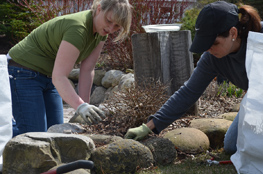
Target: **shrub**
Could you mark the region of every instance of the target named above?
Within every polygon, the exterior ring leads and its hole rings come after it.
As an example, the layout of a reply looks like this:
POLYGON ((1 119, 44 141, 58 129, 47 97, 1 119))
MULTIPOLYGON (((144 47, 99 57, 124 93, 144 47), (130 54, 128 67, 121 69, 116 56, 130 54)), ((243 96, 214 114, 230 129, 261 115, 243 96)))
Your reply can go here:
POLYGON ((127 89, 122 92, 114 92, 113 97, 103 103, 109 111, 110 115, 105 123, 100 123, 99 125, 103 124, 108 126, 94 126, 99 130, 105 127, 104 132, 108 127, 111 133, 115 135, 124 135, 129 127, 135 127, 139 126, 143 123, 147 122, 147 118, 151 115, 155 113, 165 102, 168 98, 167 92, 168 84, 162 84, 159 80, 155 80, 151 79, 152 80, 144 80, 144 83, 139 85, 135 83, 135 87, 127 89), (119 129, 113 129, 117 127, 119 129))
POLYGON ((218 89, 217 96, 221 96, 226 97, 226 96, 230 97, 235 96, 237 98, 243 97, 244 93, 244 91, 240 88, 236 87, 235 85, 231 83, 227 83, 225 80, 222 84, 218 85, 218 89))
MULTIPOLYGON (((104 52, 110 55, 108 61, 104 64, 113 68, 111 69, 118 69, 123 70, 129 68, 133 68, 133 58, 132 51, 131 36, 135 33, 140 33, 144 32, 142 25, 154 24, 167 23, 174 23, 179 21, 182 17, 182 13, 189 5, 190 0, 179 1, 175 0, 170 1, 164 0, 147 1, 145 0, 130 0, 130 3, 134 6, 133 13, 133 18, 132 22, 131 31, 128 38, 123 42, 113 43, 113 39, 114 39, 117 33, 110 34, 104 48, 104 52), (181 11, 177 11, 178 8, 181 11)), ((59 1, 57 0, 39 0, 35 1, 29 0, 19 0, 16 5, 14 0, 10 0, 15 7, 20 9, 23 13, 23 18, 11 17, 9 21, 13 21, 10 25, 15 37, 19 37, 14 41, 17 42, 23 38, 35 28, 46 21, 57 16, 89 9, 93 1, 91 0, 70 0, 72 1, 64 0, 59 1)), ((17 15, 20 13, 13 13, 17 15)), ((15 12, 14 11, 8 14, 15 12)))
POLYGON ((200 9, 194 8, 193 9, 187 10, 185 11, 184 16, 182 19, 182 24, 183 22, 181 29, 182 30, 189 30, 191 31, 191 35, 192 39, 194 38, 195 34, 195 26, 196 20, 200 11, 200 9))
POLYGON ((0 5, 0 17, 1 15, 0 22, 0 34, 4 35, 10 39, 13 44, 17 42, 22 38, 28 35, 29 31, 35 28, 34 23, 30 20, 31 14, 23 8, 17 6, 17 4, 13 3, 3 3, 1 4, 0 5))

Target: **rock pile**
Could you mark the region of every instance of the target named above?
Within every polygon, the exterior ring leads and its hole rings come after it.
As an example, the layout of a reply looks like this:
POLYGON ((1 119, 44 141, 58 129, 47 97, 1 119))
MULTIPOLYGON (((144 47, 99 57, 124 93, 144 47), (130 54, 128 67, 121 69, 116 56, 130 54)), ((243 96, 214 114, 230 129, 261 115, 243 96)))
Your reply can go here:
MULTIPOLYGON (((51 170, 66 163, 69 163, 78 160, 90 160, 94 162, 94 168, 90 170, 79 169, 72 172, 70 174, 91 173, 101 174, 104 173, 110 174, 133 173, 140 168, 147 168, 156 165, 164 165, 173 163, 177 156, 177 151, 188 153, 198 153, 206 151, 209 148, 219 148, 223 147, 223 140, 226 132, 237 112, 221 115, 219 119, 210 119, 206 118, 191 120, 190 127, 182 128, 166 132, 160 136, 151 136, 144 140, 140 141, 128 140, 118 136, 102 135, 91 134, 83 126, 81 120, 77 123, 66 123, 70 120, 70 116, 66 117, 64 124, 51 126, 47 133, 39 132, 22 134, 10 140, 7 145, 3 153, 3 174, 25 174, 37 174, 51 170)), ((106 99, 110 98, 112 92, 132 87, 134 84, 134 78, 132 73, 126 74, 120 71, 112 70, 106 72, 102 70, 97 70, 95 74, 93 91, 91 97, 91 104, 98 105, 106 99)), ((79 70, 75 69, 71 73, 69 78, 76 89, 75 82, 77 82, 79 70)), ((66 110, 66 114, 73 116, 74 110, 66 110)))
POLYGON ((22 174, 26 173, 33 174, 45 172, 66 163, 78 160, 89 160, 93 161, 95 167, 91 170, 76 170, 70 173, 94 173, 98 174, 107 173, 126 173, 124 174, 133 173, 140 168, 147 168, 156 165, 164 165, 172 163, 176 159, 178 150, 187 153, 198 153, 206 151, 213 143, 218 148, 223 147, 223 136, 232 121, 221 119, 200 119, 192 120, 191 127, 181 128, 165 133, 163 137, 151 136, 144 140, 140 141, 129 140, 116 136, 88 134, 84 130, 80 124, 74 123, 67 123, 50 127, 47 133, 28 133, 20 135, 10 140, 4 151, 3 158, 4 162, 3 169, 3 174, 7 174, 11 173, 22 174), (212 136, 215 132, 217 133, 216 136, 212 136))

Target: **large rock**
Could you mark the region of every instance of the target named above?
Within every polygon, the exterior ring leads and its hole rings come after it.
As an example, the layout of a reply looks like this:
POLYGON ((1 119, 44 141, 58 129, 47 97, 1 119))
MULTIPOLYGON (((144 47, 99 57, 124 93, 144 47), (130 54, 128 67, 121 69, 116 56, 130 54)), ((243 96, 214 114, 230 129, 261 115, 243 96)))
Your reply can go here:
POLYGON ((125 140, 120 140, 98 148, 92 153, 91 159, 94 163, 95 167, 92 169, 91 173, 102 174, 106 173, 109 174, 126 174, 135 173, 136 169, 139 167, 145 168, 149 167, 153 164, 154 160, 153 161, 153 156, 149 148, 136 141, 129 139, 123 139, 125 140))
POLYGON ((101 83, 102 79, 104 76, 106 72, 105 70, 95 70, 95 72, 93 82, 96 86, 101 86, 101 83))
POLYGON ((140 142, 143 144, 148 147, 151 151, 153 155, 155 161, 155 165, 166 165, 172 163, 173 163, 177 156, 177 152, 175 147, 173 143, 169 140, 165 138, 157 137, 153 137, 140 142))
POLYGON ((239 112, 228 112, 230 113, 225 113, 217 117, 220 118, 221 118, 232 121, 234 120, 238 113, 239 112))
POLYGON ((105 98, 103 99, 107 100, 110 100, 116 96, 116 93, 120 92, 119 91, 119 90, 118 86, 114 86, 116 87, 111 87, 106 90, 105 94, 105 98))
POLYGON ((179 150, 188 153, 199 153, 207 150, 209 147, 210 146, 208 136, 207 138, 206 134, 199 130, 194 128, 179 128, 166 133, 165 133, 163 137, 168 139, 173 142, 173 143, 176 147, 179 150))
POLYGON ((68 77, 69 79, 75 82, 77 82, 79 78, 79 74, 80 70, 78 67, 77 69, 73 69, 70 73, 68 77))
POLYGON ((96 146, 96 147, 108 144, 121 140, 123 140, 123 138, 118 136, 109 135, 95 134, 84 134, 82 135, 87 136, 92 139, 96 146))
POLYGON ((130 73, 126 74, 122 76, 118 85, 118 88, 121 90, 126 90, 132 88, 134 88, 135 84, 134 74, 130 73))
POLYGON ((3 174, 32 174, 41 173, 49 170, 49 169, 62 163, 66 163, 82 159, 87 160, 91 157, 91 152, 95 150, 95 146, 92 140, 88 137, 80 135, 68 134, 45 133, 43 132, 33 132, 16 136, 8 142, 3 153, 3 174))
POLYGON ((240 103, 236 104, 235 104, 232 109, 231 112, 238 112, 240 108, 240 103))
POLYGON ((63 124, 57 124, 50 127, 47 131, 47 132, 54 133, 64 133, 68 134, 77 133, 83 133, 87 131, 80 125, 76 123, 65 123, 63 124))
POLYGON ((90 97, 90 104, 93 104, 94 105, 102 103, 104 101, 106 89, 104 87, 98 86, 98 88, 97 86, 90 97))
POLYGON ((122 71, 118 70, 111 70, 107 72, 106 71, 104 78, 103 76, 101 83, 102 83, 102 87, 103 86, 106 88, 113 87, 118 85, 123 74, 124 76, 124 74, 122 71))
POLYGON ((227 120, 223 119, 194 119, 196 120, 192 120, 190 126, 194 128, 198 129, 205 133, 208 137, 210 142, 210 147, 213 148, 219 148, 223 147, 224 144, 223 143, 225 134, 232 122, 232 121, 227 120))

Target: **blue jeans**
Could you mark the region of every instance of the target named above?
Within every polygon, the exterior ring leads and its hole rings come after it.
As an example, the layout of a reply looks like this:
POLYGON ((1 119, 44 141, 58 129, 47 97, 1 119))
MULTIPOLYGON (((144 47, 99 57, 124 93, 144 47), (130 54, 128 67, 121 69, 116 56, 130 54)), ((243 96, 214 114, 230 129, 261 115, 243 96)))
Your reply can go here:
POLYGON ((228 154, 234 154, 237 150, 237 145, 238 128, 239 112, 237 115, 230 126, 225 135, 224 142, 224 151, 228 154))
POLYGON ((19 67, 9 66, 8 68, 10 81, 12 100, 12 107, 13 115, 15 122, 13 125, 13 137, 20 134, 28 132, 46 132, 49 127, 53 125, 63 123, 63 106, 62 99, 58 93, 52 82, 52 79, 40 73, 33 71, 25 69, 19 67))

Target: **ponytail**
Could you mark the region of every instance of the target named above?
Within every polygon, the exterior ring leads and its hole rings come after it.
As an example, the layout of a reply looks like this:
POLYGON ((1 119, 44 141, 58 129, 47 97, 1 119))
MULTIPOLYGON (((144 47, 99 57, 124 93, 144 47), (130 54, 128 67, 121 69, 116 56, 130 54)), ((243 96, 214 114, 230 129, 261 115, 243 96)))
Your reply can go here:
POLYGON ((237 27, 238 31, 238 36, 239 34, 240 38, 247 38, 249 30, 250 31, 258 32, 261 30, 261 26, 260 22, 261 20, 259 15, 256 9, 251 6, 247 5, 244 5, 239 8, 239 12, 241 15, 240 20, 236 27, 237 27))

